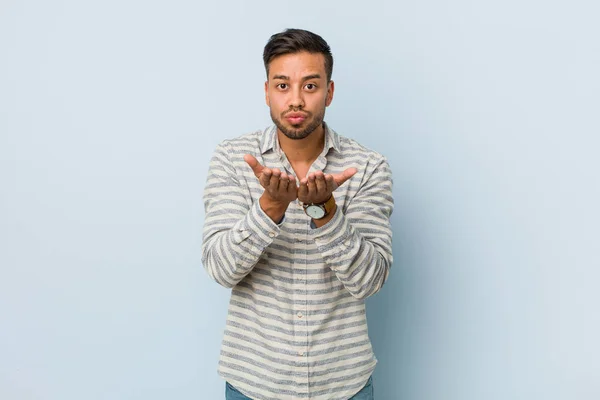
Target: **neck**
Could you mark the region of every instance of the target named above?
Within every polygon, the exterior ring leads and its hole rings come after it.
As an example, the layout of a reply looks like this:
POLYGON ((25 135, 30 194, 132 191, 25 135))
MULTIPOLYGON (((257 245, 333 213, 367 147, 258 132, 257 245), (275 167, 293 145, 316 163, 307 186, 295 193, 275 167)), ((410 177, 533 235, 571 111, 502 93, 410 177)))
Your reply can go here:
POLYGON ((325 132, 322 124, 318 127, 305 138, 301 139, 290 139, 278 130, 277 132, 279 143, 288 160, 292 163, 298 162, 311 164, 319 155, 322 151, 324 146, 324 140, 325 132))

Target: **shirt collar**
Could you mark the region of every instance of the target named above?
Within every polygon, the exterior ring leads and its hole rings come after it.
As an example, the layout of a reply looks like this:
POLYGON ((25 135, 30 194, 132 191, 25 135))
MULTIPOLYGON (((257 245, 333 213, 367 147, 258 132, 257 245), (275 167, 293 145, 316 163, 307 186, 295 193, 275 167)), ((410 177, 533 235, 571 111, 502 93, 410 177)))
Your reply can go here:
MULTIPOLYGON (((281 151, 277 135, 277 127, 274 125, 266 128, 260 140, 260 144, 261 154, 264 154, 270 150, 272 150, 279 153, 281 151)), ((324 122, 323 122, 325 133, 325 141, 324 146, 325 154, 332 148, 336 151, 340 151, 339 137, 337 133, 324 122)))

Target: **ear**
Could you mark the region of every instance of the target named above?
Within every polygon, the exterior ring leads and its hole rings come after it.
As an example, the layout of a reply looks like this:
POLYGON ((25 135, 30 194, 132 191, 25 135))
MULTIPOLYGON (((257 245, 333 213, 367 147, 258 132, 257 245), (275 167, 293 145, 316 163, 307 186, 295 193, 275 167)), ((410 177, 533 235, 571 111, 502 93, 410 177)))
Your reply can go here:
POLYGON ((334 81, 329 81, 328 86, 327 92, 326 101, 325 105, 328 106, 330 105, 333 99, 334 89, 334 81))
POLYGON ((265 92, 265 99, 267 106, 271 107, 270 106, 270 101, 268 93, 268 80, 266 81, 265 82, 264 88, 265 92))

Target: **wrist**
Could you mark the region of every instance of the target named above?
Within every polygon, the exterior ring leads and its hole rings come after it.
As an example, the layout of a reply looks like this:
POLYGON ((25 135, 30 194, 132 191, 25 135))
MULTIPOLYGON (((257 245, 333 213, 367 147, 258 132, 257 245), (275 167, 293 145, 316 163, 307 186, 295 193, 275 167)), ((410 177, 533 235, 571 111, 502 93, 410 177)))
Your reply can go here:
POLYGON ((319 228, 323 226, 329 222, 334 216, 337 210, 337 205, 334 204, 333 208, 331 210, 324 218, 318 219, 312 219, 313 222, 316 227, 319 228))
POLYGON ((267 192, 264 192, 262 196, 259 199, 259 204, 262 210, 277 224, 283 217, 289 205, 289 202, 284 202, 274 199, 269 196, 267 192))
POLYGON ((329 215, 333 212, 336 205, 335 199, 332 194, 326 201, 316 203, 304 203, 303 206, 305 213, 314 220, 319 220, 323 219, 329 215))

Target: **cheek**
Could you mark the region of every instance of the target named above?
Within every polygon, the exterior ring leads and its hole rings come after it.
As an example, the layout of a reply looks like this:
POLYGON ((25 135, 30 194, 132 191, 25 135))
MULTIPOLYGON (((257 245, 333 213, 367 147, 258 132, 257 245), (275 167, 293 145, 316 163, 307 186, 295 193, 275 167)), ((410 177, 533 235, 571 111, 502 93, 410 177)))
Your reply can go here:
POLYGON ((280 97, 274 96, 276 97, 270 97, 270 107, 273 109, 281 109, 283 108, 285 104, 284 99, 281 99, 280 97))
POLYGON ((322 108, 327 106, 329 101, 328 102, 328 97, 326 93, 324 97, 319 96, 318 100, 314 103, 317 104, 319 108, 322 108))

